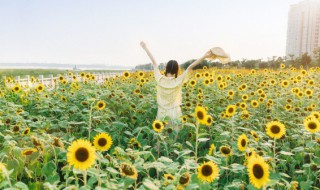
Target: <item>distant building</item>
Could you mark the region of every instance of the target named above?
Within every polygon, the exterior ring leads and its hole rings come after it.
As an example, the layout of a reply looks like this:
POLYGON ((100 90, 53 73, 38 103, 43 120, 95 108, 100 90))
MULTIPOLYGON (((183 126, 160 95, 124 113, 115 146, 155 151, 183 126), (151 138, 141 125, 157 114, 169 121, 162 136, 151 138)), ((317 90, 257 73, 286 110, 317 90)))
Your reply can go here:
POLYGON ((320 40, 319 42, 320 34, 319 32, 320 28, 320 0, 305 0, 295 4, 291 5, 288 17, 287 39, 286 46, 286 55, 287 59, 291 59, 290 56, 294 55, 294 58, 298 57, 305 53, 313 56, 313 52, 315 48, 320 47, 320 40))

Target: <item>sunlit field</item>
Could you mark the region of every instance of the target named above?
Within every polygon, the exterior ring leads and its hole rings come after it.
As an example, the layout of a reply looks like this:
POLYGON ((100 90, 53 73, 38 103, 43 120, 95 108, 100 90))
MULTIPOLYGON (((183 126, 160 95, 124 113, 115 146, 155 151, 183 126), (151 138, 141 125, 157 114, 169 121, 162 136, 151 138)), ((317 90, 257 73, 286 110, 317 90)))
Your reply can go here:
POLYGON ((319 106, 320 94, 320 68, 301 69, 289 68, 282 64, 280 70, 253 70, 205 68, 191 72, 183 87, 182 116, 180 121, 174 122, 182 128, 177 136, 167 119, 163 121, 156 120, 157 109, 156 92, 156 83, 152 72, 137 71, 133 72, 125 72, 116 77, 106 79, 104 83, 95 84, 95 75, 86 72, 77 76, 71 73, 56 80, 54 86, 45 86, 35 77, 28 86, 22 86, 16 83, 13 76, 3 79, 0 85, 0 189, 125 189, 167 189, 187 189, 231 189, 253 189, 320 189, 320 110, 319 106))

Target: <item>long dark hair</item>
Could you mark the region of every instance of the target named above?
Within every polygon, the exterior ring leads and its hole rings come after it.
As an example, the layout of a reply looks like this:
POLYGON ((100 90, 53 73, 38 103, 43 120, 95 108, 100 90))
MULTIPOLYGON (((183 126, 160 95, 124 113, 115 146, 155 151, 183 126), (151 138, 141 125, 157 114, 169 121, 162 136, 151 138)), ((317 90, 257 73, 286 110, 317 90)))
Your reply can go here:
POLYGON ((179 66, 178 62, 174 60, 170 60, 167 64, 166 66, 165 75, 166 77, 167 73, 169 73, 175 76, 176 79, 178 75, 180 70, 179 67, 179 66))

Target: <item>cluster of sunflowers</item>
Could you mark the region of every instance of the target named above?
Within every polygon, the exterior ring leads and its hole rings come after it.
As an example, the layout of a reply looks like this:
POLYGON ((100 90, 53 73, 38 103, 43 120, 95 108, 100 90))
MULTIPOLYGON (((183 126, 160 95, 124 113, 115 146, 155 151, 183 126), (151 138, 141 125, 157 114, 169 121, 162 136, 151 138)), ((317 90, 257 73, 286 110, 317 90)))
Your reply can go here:
POLYGON ((26 86, 16 83, 11 77, 5 80, 0 89, 0 114, 1 138, 0 188, 22 188, 27 185, 31 189, 70 189, 74 188, 101 189, 259 189, 317 189, 320 185, 319 179, 320 155, 320 118, 319 105, 320 93, 319 68, 304 69, 286 68, 282 66, 280 70, 240 70, 205 68, 189 74, 189 81, 183 84, 183 102, 181 106, 183 114, 180 121, 155 120, 157 111, 155 83, 152 72, 139 71, 133 72, 126 71, 111 78, 107 78, 101 83, 94 82, 102 78, 86 72, 76 74, 70 72, 57 78, 55 88, 41 83, 39 79, 32 77, 32 86, 26 86), (180 130, 178 134, 171 125, 178 125, 180 130))

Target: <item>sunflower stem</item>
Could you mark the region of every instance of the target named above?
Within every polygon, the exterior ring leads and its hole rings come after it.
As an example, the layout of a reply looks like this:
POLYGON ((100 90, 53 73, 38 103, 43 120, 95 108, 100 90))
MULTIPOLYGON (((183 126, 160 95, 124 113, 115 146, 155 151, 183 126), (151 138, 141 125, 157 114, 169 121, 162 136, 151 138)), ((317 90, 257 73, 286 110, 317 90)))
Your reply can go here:
POLYGON ((92 107, 94 103, 94 100, 90 105, 89 118, 88 133, 88 139, 90 140, 91 127, 92 123, 92 108, 94 107, 92 107))
POLYGON ((274 145, 273 149, 274 157, 275 165, 276 163, 276 151, 275 153, 276 147, 276 139, 274 137, 274 145))
POLYGON ((160 142, 159 138, 160 138, 158 133, 157 138, 157 149, 158 159, 160 155, 160 142))
POLYGON ((199 123, 197 120, 196 125, 196 131, 195 135, 196 135, 195 150, 195 160, 197 163, 197 159, 198 147, 198 133, 199 127, 199 123))
POLYGON ((102 186, 101 185, 101 181, 100 170, 101 160, 101 156, 99 153, 98 160, 98 187, 102 186))
POLYGON ((87 170, 84 170, 83 173, 83 178, 84 186, 88 185, 87 184, 87 170))

